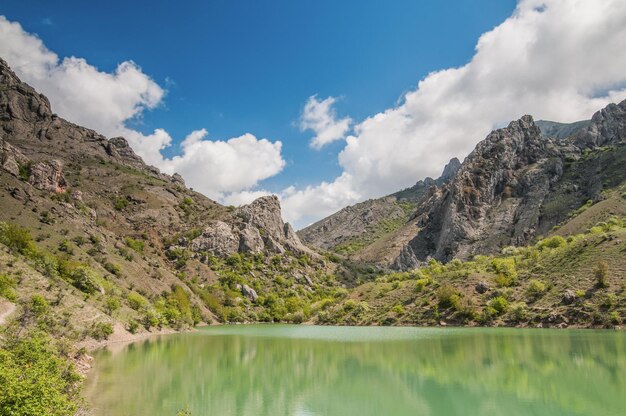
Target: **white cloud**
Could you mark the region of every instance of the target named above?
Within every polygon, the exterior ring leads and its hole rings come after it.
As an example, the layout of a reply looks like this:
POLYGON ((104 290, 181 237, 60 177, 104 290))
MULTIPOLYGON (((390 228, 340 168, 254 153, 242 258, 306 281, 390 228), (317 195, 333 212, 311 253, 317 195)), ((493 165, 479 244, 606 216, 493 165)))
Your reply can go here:
POLYGON ((337 119, 336 111, 332 107, 336 100, 333 96, 320 101, 314 94, 307 100, 300 119, 300 127, 301 131, 312 130, 316 135, 311 139, 310 146, 315 149, 319 150, 324 146, 334 141, 343 139, 350 128, 352 121, 350 118, 337 119))
POLYGON ((8 21, 4 16, 0 16, 0 54, 20 77, 49 98, 53 106, 54 111, 73 122, 92 128, 106 135, 120 134, 125 121, 138 116, 146 109, 151 109, 160 104, 164 94, 164 90, 131 61, 121 62, 113 73, 102 72, 81 58, 69 57, 59 61, 59 57, 53 52, 47 49, 39 38, 24 31, 19 23, 8 21))
POLYGON ((124 136, 146 163, 153 165, 170 174, 177 172, 183 175, 188 185, 215 199, 237 199, 237 193, 242 192, 241 201, 248 190, 262 180, 280 172, 285 164, 281 156, 282 142, 258 138, 249 133, 224 141, 207 140, 207 131, 203 129, 190 133, 180 145, 181 155, 165 159, 160 151, 172 145, 173 140, 166 130, 160 128, 147 135, 125 126, 128 121, 141 116, 145 110, 153 109, 162 103, 165 91, 132 61, 121 62, 113 73, 102 72, 81 58, 71 57, 59 61, 59 57, 47 48, 39 38, 24 31, 19 23, 8 21, 4 16, 0 16, 0 54, 20 77, 49 98, 54 111, 71 121, 91 128, 108 136, 124 136))
POLYGON ((311 219, 309 213, 318 213, 312 219, 317 219, 329 212, 366 198, 381 196, 411 185, 425 176, 438 176, 446 162, 452 157, 464 157, 493 128, 530 113, 537 118, 568 122, 589 118, 596 111, 609 103, 623 100, 626 96, 626 5, 623 0, 521 0, 511 17, 479 38, 473 59, 464 66, 431 73, 419 83, 417 89, 406 94, 399 105, 370 117, 355 126, 355 134, 347 137, 345 147, 338 157, 344 172, 333 182, 286 193, 283 197, 286 215, 299 226, 306 225, 311 219))
MULTIPOLYGON (((164 171, 171 174, 178 172, 183 176, 189 185, 213 199, 223 200, 230 193, 248 190, 257 185, 259 181, 275 175, 281 171, 285 164, 281 156, 282 143, 280 141, 272 142, 266 139, 258 139, 250 133, 224 141, 218 141, 206 140, 208 132, 203 129, 189 134, 181 144, 182 154, 169 159, 164 159, 160 154, 154 153, 154 158, 162 157, 156 164, 164 171)), ((231 195, 229 200, 233 201, 236 197, 231 195)))

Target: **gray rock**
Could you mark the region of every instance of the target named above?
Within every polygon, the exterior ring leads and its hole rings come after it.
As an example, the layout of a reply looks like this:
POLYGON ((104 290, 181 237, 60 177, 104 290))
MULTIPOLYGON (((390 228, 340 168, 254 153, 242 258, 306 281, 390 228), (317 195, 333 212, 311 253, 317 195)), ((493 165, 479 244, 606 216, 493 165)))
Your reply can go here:
POLYGON ((60 161, 56 160, 53 160, 48 162, 39 162, 33 165, 30 170, 30 176, 28 182, 35 188, 52 192, 64 192, 67 187, 67 183, 63 174, 63 167, 60 161))
POLYGON ((258 298, 256 291, 247 285, 243 284, 241 288, 241 291, 244 296, 248 298, 253 302, 255 302, 258 298))
POLYGON ((20 171, 20 166, 24 166, 28 164, 29 160, 16 148, 0 137, 0 166, 5 170, 10 173, 14 176, 19 177, 20 171))
POLYGON ((230 225, 222 221, 215 220, 208 223, 202 234, 198 237, 191 241, 190 246, 191 250, 198 252, 206 251, 216 256, 226 257, 238 252, 239 246, 239 236, 235 233, 230 225))
POLYGON ((480 294, 483 294, 490 290, 490 287, 488 283, 483 281, 481 281, 477 283, 475 287, 476 292, 480 294))
POLYGON ((562 302, 567 305, 571 304, 572 303, 576 300, 577 297, 574 291, 567 289, 563 294, 562 298, 562 302))
POLYGON ((241 252, 254 254, 263 252, 265 245, 263 240, 258 229, 246 223, 243 228, 239 231, 240 235, 239 250, 241 252))

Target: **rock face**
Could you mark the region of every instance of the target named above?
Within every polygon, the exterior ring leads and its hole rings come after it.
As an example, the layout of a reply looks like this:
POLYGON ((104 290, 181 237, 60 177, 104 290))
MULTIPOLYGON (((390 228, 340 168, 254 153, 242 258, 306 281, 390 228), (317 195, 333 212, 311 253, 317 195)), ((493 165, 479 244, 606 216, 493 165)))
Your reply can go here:
POLYGON ((371 199, 343 209, 338 212, 299 231, 298 234, 306 244, 319 249, 330 250, 357 240, 361 244, 374 242, 389 230, 390 225, 399 225, 408 220, 416 202, 420 200, 428 192, 431 187, 441 185, 453 178, 462 163, 455 157, 446 165, 440 178, 436 179, 428 178, 419 181, 413 186, 388 196, 376 199, 371 199))
POLYGON ((203 231, 202 235, 191 241, 190 248, 195 252, 206 251, 214 255, 225 257, 238 252, 255 254, 263 252, 267 253, 280 254, 290 251, 296 255, 301 255, 305 254, 313 257, 317 257, 316 253, 304 246, 290 225, 283 222, 281 215, 281 208, 278 198, 273 195, 259 198, 248 205, 237 208, 236 215, 241 221, 233 224, 228 224, 221 221, 214 221, 203 231))
POLYGON ((0 138, 0 166, 5 170, 17 177, 20 176, 20 168, 25 166, 30 162, 20 151, 4 140, 5 139, 0 138))
MULTIPOLYGON (((431 258, 446 262, 454 258, 466 259, 475 254, 490 254, 498 252, 505 246, 530 244, 539 235, 546 235, 551 229, 588 200, 599 201, 605 186, 618 186, 626 177, 620 145, 626 137, 626 100, 619 104, 611 104, 596 113, 591 120, 568 124, 541 121, 542 132, 530 115, 511 122, 508 127, 494 131, 481 141, 462 164, 453 159, 446 167, 438 180, 428 178, 407 189, 392 195, 398 202, 402 198, 413 203, 414 207, 401 229, 362 251, 381 250, 381 243, 386 247, 399 246, 395 260, 385 264, 398 269, 410 269, 422 265, 431 258), (598 152, 599 156, 585 157, 585 154, 602 146, 618 146, 614 152, 598 152)), ((398 212, 391 209, 391 203, 379 198, 346 208, 298 233, 307 244, 326 249, 333 249, 342 242, 363 235, 371 224, 397 220, 398 212)), ((354 258, 361 258, 358 251, 354 258)))
POLYGON ((611 104, 594 114, 589 125, 574 136, 573 141, 576 146, 583 149, 588 148, 592 148, 618 142, 626 137, 626 99, 618 104, 611 104))
POLYGON ((49 162, 40 162, 32 165, 28 182, 36 188, 39 189, 57 193, 64 192, 67 186, 67 183, 63 174, 63 168, 61 162, 57 160, 53 160, 49 162))
POLYGON ((529 243, 535 236, 541 212, 540 208, 553 183, 558 181, 563 171, 562 150, 551 140, 544 137, 529 115, 511 123, 507 128, 494 131, 468 156, 453 180, 439 189, 418 214, 422 216, 421 227, 414 239, 404 248, 395 265, 399 268, 412 268, 426 261, 430 257, 443 261, 448 261, 455 257, 466 258, 472 254, 492 252, 505 245, 523 245, 529 243))
POLYGON ((190 249, 196 252, 208 252, 215 256, 224 257, 228 256, 237 252, 239 248, 239 236, 233 230, 231 225, 219 220, 216 220, 209 223, 200 236, 191 241, 190 249))

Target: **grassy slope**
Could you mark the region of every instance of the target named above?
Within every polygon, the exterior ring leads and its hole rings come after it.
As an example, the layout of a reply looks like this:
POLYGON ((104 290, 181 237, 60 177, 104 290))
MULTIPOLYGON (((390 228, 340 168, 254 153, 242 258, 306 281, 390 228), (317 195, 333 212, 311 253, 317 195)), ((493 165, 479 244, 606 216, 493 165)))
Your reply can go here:
POLYGON ((354 288, 347 300, 324 311, 319 316, 319 323, 370 325, 436 325, 443 323, 458 325, 555 326, 603 327, 623 324, 626 317, 626 229, 622 220, 613 219, 610 224, 602 223, 584 234, 572 235, 566 240, 559 236, 542 240, 532 247, 506 249, 503 255, 490 257, 480 256, 469 262, 454 261, 446 265, 433 262, 426 268, 413 272, 389 274, 354 288), (608 266, 606 287, 599 287, 595 271, 602 262, 608 266), (564 303, 564 296, 569 289, 577 298, 570 304, 564 303), (490 289, 484 294, 477 293, 476 284, 484 282, 490 289))

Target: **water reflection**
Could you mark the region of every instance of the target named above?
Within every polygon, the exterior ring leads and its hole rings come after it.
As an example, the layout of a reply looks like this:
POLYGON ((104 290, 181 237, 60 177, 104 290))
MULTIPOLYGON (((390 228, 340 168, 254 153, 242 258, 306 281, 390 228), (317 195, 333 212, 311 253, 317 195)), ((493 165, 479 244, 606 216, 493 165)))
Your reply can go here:
POLYGON ((617 332, 481 329, 444 330, 377 328, 333 328, 278 326, 239 326, 207 329, 197 333, 171 336, 130 345, 118 353, 102 352, 96 357, 97 365, 91 380, 91 396, 98 415, 173 415, 186 404, 194 415, 502 415, 626 415, 626 334, 617 332))

